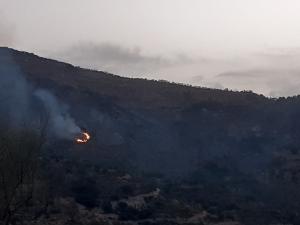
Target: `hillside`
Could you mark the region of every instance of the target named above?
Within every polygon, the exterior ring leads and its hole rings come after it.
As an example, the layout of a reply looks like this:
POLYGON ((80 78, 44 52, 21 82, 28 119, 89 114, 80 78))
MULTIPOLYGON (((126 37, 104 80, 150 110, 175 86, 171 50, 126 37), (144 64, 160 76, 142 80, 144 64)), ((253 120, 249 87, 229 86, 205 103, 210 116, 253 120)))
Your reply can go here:
MULTIPOLYGON (((249 224, 300 223, 298 210, 300 200, 297 196, 300 179, 300 166, 299 161, 300 151, 300 101, 299 97, 272 99, 250 92, 238 92, 189 86, 161 81, 153 81, 142 79, 131 79, 107 73, 79 68, 71 65, 6 48, 0 48, 0 67, 7 69, 0 70, 3 80, 4 73, 17 70, 30 84, 30 89, 44 89, 51 92, 60 101, 66 105, 70 114, 81 128, 90 132, 93 139, 86 145, 77 145, 72 141, 49 137, 42 157, 49 173, 50 184, 61 183, 62 187, 51 186, 51 195, 55 196, 58 202, 54 203, 66 208, 71 204, 80 211, 79 215, 100 216, 105 221, 115 222, 120 220, 128 224, 200 224, 215 224, 226 221, 235 224, 249 224), (119 219, 106 219, 111 213, 119 219), (137 206, 132 206, 133 202, 139 202, 137 206), (87 207, 88 211, 84 211, 81 206, 87 207)), ((21 104, 9 104, 16 111, 21 111, 21 104)), ((2 105, 0 112, 5 114, 8 105, 2 105)), ((1 94, 6 93, 5 87, 1 86, 1 94)))
POLYGON ((161 108, 182 108, 183 106, 196 104, 207 101, 225 104, 240 105, 247 105, 247 104, 264 102, 267 100, 262 96, 247 92, 242 92, 224 91, 215 89, 191 87, 162 81, 161 82, 142 79, 132 79, 118 76, 108 73, 84 69, 60 62, 39 57, 29 53, 15 51, 10 49, 1 49, 2 52, 7 51, 11 53, 15 61, 20 67, 23 72, 28 75, 28 79, 38 82, 44 85, 51 81, 60 86, 65 86, 71 89, 75 89, 79 91, 88 91, 98 95, 105 96, 114 99, 115 103, 144 109, 161 108))

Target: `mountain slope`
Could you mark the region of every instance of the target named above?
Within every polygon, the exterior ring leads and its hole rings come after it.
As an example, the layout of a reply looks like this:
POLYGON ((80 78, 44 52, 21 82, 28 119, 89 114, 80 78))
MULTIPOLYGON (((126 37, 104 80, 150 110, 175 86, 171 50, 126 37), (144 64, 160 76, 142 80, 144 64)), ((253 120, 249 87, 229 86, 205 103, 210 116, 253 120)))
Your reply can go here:
MULTIPOLYGON (((113 168, 135 176, 142 177, 143 181, 131 180, 128 185, 135 190, 124 188, 127 195, 150 192, 157 185, 164 190, 163 197, 156 204, 166 204, 164 210, 174 217, 179 213, 190 216, 198 210, 199 203, 212 214, 224 219, 228 213, 232 220, 236 216, 247 224, 262 224, 283 222, 296 223, 300 221, 298 210, 300 202, 298 193, 300 181, 299 149, 300 143, 300 97, 272 99, 250 92, 237 92, 187 86, 164 82, 125 78, 107 73, 78 68, 71 65, 6 48, 0 48, 0 66, 14 69, 28 80, 31 88, 43 88, 54 94, 58 100, 66 104, 69 112, 82 129, 87 129, 92 135, 91 141, 85 145, 77 145, 70 140, 50 139, 46 151, 54 166, 55 175, 62 174, 72 180, 77 190, 71 185, 62 188, 82 204, 89 205, 95 194, 100 196, 99 201, 114 204, 120 200, 112 196, 120 191, 109 189, 125 181, 111 174, 105 170, 113 168), (101 191, 108 191, 103 196, 96 191, 97 184, 102 187, 101 191), (144 182, 151 185, 149 190, 140 184, 144 182), (81 191, 83 185, 88 191, 81 191), (99 179, 101 184, 94 182, 99 179)), ((131 211, 123 205, 121 210, 125 218, 129 214, 136 219, 136 211, 131 211)), ((150 202, 149 207, 159 215, 162 209, 150 202)), ((19 111, 22 105, 14 104, 14 111, 19 111)), ((94 207, 100 205, 92 201, 94 207)), ((1 94, 7 91, 2 87, 1 94)), ((5 74, 0 74, 2 80, 5 74)), ((1 107, 4 112, 8 109, 1 107)))
POLYGON ((56 61, 43 58, 27 53, 1 47, 0 52, 2 63, 11 60, 26 78, 30 84, 38 88, 44 88, 51 91, 63 102, 69 105, 70 112, 81 125, 95 132, 96 138, 94 148, 106 146, 123 149, 123 153, 135 164, 139 164, 142 168, 181 174, 182 171, 193 171, 201 160, 217 156, 230 155, 244 165, 243 169, 247 170, 251 168, 257 169, 252 163, 259 164, 263 161, 270 161, 269 157, 263 156, 286 146, 298 145, 298 123, 296 118, 300 109, 297 97, 293 98, 276 100, 249 92, 238 92, 186 86, 164 82, 125 78, 103 72, 93 71, 76 67, 56 61), (271 142, 274 149, 266 151, 271 142), (243 154, 250 154, 249 158, 243 158, 243 154), (262 154, 256 159, 258 151, 262 154), (148 162, 151 158, 155 162, 148 162))
POLYGON ((196 104, 205 101, 218 102, 224 104, 248 104, 252 102, 258 103, 266 101, 266 97, 247 92, 241 92, 225 91, 213 89, 192 87, 164 82, 153 81, 142 79, 134 79, 126 78, 102 72, 83 69, 67 64, 56 61, 43 58, 28 53, 15 51, 11 49, 0 49, 0 51, 8 51, 13 57, 16 63, 24 73, 28 75, 28 78, 37 81, 50 80, 58 84, 63 85, 81 90, 88 90, 95 93, 113 98, 120 104, 131 105, 141 108, 174 107, 181 107, 185 105, 196 104))

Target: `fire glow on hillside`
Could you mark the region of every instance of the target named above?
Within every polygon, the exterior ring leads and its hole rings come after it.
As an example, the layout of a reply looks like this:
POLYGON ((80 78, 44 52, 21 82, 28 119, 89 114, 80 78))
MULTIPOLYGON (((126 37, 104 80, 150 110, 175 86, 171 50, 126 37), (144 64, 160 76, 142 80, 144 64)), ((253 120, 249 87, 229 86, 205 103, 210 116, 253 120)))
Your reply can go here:
POLYGON ((79 144, 83 144, 88 142, 89 141, 91 137, 90 134, 86 133, 88 132, 84 132, 79 136, 81 137, 76 138, 76 142, 79 144))

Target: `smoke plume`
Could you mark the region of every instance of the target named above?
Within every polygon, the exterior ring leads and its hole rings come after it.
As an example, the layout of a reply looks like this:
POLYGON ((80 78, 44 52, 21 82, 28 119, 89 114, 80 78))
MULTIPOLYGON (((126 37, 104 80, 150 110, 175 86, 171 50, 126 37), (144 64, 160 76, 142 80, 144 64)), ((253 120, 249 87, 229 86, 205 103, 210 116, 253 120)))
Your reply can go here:
POLYGON ((73 118, 71 118, 67 111, 67 107, 65 105, 59 104, 59 103, 53 95, 49 92, 48 91, 39 89, 34 93, 43 103, 49 116, 50 121, 49 121, 51 126, 50 127, 51 131, 57 135, 58 136, 63 138, 72 139, 76 134, 80 133, 80 129, 76 124, 73 118))
POLYGON ((6 126, 11 127, 34 126, 41 117, 41 114, 48 119, 47 128, 50 135, 58 138, 67 139, 73 139, 75 135, 79 133, 80 129, 76 124, 73 118, 69 114, 66 105, 59 102, 53 94, 46 90, 36 89, 28 82, 20 69, 14 60, 10 50, 6 48, 0 48, 0 122, 6 126))

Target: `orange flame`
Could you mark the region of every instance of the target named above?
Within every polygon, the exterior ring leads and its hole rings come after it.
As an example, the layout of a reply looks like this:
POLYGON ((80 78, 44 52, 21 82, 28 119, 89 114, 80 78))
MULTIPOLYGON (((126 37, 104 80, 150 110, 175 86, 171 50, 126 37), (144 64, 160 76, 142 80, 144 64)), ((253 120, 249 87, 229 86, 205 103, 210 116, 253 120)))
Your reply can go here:
POLYGON ((81 137, 76 139, 76 142, 79 143, 87 143, 90 139, 91 137, 87 132, 83 132, 81 136, 83 137, 81 137))

